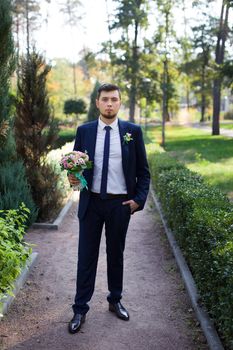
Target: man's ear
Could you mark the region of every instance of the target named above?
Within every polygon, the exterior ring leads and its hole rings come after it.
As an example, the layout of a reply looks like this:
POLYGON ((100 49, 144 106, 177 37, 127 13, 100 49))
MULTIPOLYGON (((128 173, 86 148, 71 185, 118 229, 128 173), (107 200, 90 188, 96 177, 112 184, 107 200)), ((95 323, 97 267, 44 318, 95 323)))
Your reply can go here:
POLYGON ((100 100, 96 99, 96 107, 99 108, 99 101, 100 100))

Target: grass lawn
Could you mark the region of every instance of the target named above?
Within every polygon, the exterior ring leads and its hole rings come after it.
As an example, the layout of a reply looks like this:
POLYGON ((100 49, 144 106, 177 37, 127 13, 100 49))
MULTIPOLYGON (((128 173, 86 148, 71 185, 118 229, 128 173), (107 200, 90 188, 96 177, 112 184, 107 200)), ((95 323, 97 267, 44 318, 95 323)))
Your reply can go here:
MULTIPOLYGON (((185 163, 188 168, 203 175, 203 176, 209 183, 218 187, 233 199, 233 139, 221 136, 211 136, 208 132, 201 130, 179 126, 166 126, 166 145, 165 150, 171 154, 174 157, 185 163)), ((145 136, 145 140, 147 147, 151 147, 150 143, 161 142, 161 127, 149 127, 145 136)))
MULTIPOLYGON (((226 122, 220 122, 220 128, 223 129, 228 129, 233 130, 233 121, 228 121, 226 122)), ((207 126, 212 127, 212 123, 206 123, 203 125, 207 126)))
POLYGON ((233 122, 228 124, 222 123, 220 124, 220 128, 229 129, 233 130, 233 122))

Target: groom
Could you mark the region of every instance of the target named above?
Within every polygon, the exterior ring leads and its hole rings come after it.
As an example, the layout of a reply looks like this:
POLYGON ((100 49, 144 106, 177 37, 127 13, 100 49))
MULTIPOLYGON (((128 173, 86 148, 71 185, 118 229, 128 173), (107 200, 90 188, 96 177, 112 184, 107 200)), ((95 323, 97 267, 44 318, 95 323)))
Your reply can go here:
MULTIPOLYGON (((107 277, 109 293, 107 300, 109 304, 109 311, 114 312, 119 319, 129 320, 129 313, 121 303, 123 284, 123 257, 126 235, 131 214, 143 209, 148 194, 150 178, 141 128, 134 124, 118 119, 117 114, 121 105, 121 95, 118 86, 111 84, 104 84, 99 87, 96 103, 100 113, 99 119, 78 127, 74 147, 75 151, 86 151, 93 162, 93 168, 83 172, 88 184, 88 190, 83 190, 80 194, 78 214, 80 226, 77 275, 77 286, 75 300, 72 307, 74 315, 69 324, 69 332, 74 333, 78 332, 85 320, 85 316, 89 309, 88 303, 93 295, 94 289, 100 242, 103 225, 105 225, 107 261, 107 277)), ((71 185, 77 184, 78 180, 72 174, 68 177, 71 185)))

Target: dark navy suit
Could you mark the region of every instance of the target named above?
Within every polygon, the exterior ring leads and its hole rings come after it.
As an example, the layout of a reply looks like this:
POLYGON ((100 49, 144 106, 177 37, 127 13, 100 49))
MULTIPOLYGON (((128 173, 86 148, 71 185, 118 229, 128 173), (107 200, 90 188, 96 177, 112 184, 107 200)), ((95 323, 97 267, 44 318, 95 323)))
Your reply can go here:
MULTIPOLYGON (((93 176, 93 167, 83 172, 88 184, 88 190, 81 191, 78 212, 80 227, 77 278, 77 288, 75 300, 73 307, 74 313, 78 313, 85 314, 89 308, 87 304, 91 297, 94 291, 95 280, 101 234, 104 223, 105 225, 107 260, 107 268, 108 286, 110 293, 107 298, 110 303, 118 302, 121 298, 123 278, 123 255, 125 244, 125 239, 131 213, 129 205, 122 205, 122 202, 131 199, 140 205, 137 211, 143 209, 147 196, 149 190, 150 176, 142 134, 141 128, 137 125, 118 119, 119 130, 122 150, 122 161, 123 171, 126 183, 127 193, 124 198, 101 199, 92 195, 91 191, 93 176), (129 132, 133 140, 129 141, 128 143, 124 142, 124 135, 129 132)), ((95 149, 97 134, 98 120, 84 124, 77 129, 74 150, 83 152, 87 151, 90 160, 94 161, 95 149)))

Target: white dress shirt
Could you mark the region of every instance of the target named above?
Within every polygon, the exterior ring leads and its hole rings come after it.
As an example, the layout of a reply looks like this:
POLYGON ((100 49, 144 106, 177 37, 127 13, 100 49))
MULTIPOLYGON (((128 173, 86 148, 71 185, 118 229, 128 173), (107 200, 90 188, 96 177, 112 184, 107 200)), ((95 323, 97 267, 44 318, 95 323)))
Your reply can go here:
MULTIPOLYGON (((109 125, 112 129, 110 131, 110 139, 109 162, 108 168, 107 189, 107 193, 114 194, 126 194, 127 190, 123 171, 122 162, 122 152, 121 143, 118 124, 118 118, 114 122, 109 125)), ((103 128, 107 125, 99 118, 98 123, 96 145, 95 149, 94 164, 94 170, 92 186, 91 191, 93 192, 100 193, 103 160, 104 150, 104 145, 106 130, 103 128)))

